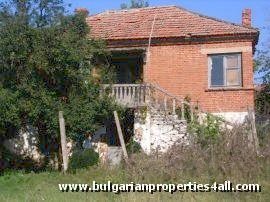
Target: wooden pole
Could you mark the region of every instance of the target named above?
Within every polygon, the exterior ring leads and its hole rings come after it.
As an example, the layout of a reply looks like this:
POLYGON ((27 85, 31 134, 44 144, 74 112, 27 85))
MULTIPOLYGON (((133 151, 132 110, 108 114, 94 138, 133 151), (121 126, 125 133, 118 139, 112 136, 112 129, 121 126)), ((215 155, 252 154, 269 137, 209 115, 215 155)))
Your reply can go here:
POLYGON ((177 100, 173 99, 173 115, 177 114, 176 113, 176 101, 177 100))
POLYGON ((63 161, 63 171, 66 172, 68 168, 68 160, 67 147, 66 136, 65 125, 65 121, 63 116, 63 112, 61 111, 59 111, 59 124, 60 128, 61 142, 62 153, 63 161))
POLYGON ((165 114, 167 111, 167 96, 165 94, 164 100, 164 104, 165 114))
POLYGON ((194 114, 193 107, 194 106, 190 105, 190 114, 191 122, 195 121, 194 120, 194 114))
POLYGON ((252 141, 254 149, 258 155, 259 153, 259 144, 258 140, 256 127, 255 120, 255 111, 251 108, 249 106, 248 111, 248 115, 251 127, 251 136, 250 140, 252 141))
POLYGON ((181 119, 184 120, 185 120, 185 106, 184 101, 182 101, 181 112, 181 119))
POLYGON ((124 159, 127 163, 128 157, 128 156, 124 140, 122 130, 120 124, 120 123, 117 112, 115 110, 114 112, 114 116, 117 128, 119 138, 120 142, 123 152, 124 156, 124 159))

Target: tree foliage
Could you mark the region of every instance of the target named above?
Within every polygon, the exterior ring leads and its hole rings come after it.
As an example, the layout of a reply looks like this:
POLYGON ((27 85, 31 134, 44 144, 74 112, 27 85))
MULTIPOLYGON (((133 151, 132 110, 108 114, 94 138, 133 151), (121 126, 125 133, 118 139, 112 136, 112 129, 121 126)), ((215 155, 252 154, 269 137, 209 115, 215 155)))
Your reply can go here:
POLYGON ((256 93, 256 99, 255 101, 256 105, 256 109, 257 115, 263 115, 269 116, 270 96, 270 56, 269 47, 267 47, 266 50, 262 51, 263 50, 258 51, 257 56, 255 60, 255 71, 261 78, 261 86, 260 90, 256 93))
POLYGON ((256 101, 255 99, 256 109, 257 115, 260 116, 260 115, 265 116, 263 115, 269 116, 269 114, 270 108, 269 110, 270 102, 270 58, 269 51, 259 51, 257 55, 257 57, 255 61, 255 70, 260 76, 261 74, 261 86, 256 94, 256 101))
POLYGON ((121 9, 126 9, 139 8, 148 7, 149 5, 148 1, 142 0, 131 0, 130 4, 125 3, 121 4, 121 9))
POLYGON ((262 82, 265 84, 270 84, 270 53, 267 49, 267 51, 259 51, 257 55, 257 57, 255 61, 255 71, 257 71, 262 77, 262 82))
POLYGON ((1 4, 0 13, 0 118, 0 137, 11 137, 15 135, 17 131, 27 125, 31 125, 37 128, 41 139, 46 136, 47 145, 54 139, 59 139, 58 110, 64 111, 64 116, 66 120, 67 135, 76 140, 81 139, 84 134, 93 132, 101 125, 106 117, 115 109, 115 105, 108 99, 99 97, 99 83, 111 81, 112 77, 106 64, 101 64, 97 58, 106 58, 105 44, 101 41, 95 40, 88 38, 89 30, 83 14, 66 15, 65 8, 62 0, 11 0, 10 2, 1 4), (104 71, 98 83, 91 75, 91 70, 98 65, 104 71))
POLYGON ((16 20, 23 24, 30 24, 34 27, 38 27, 51 26, 60 23, 60 19, 63 17, 66 12, 63 0, 10 0, 1 4, 1 12, 2 20, 6 20, 13 21, 16 17, 16 20))

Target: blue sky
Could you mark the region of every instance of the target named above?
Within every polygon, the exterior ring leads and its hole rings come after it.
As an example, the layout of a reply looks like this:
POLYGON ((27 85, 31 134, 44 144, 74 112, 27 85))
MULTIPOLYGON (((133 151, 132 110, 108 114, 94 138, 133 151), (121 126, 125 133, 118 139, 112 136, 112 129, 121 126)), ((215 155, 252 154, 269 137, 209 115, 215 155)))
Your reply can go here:
MULTIPOLYGON (((173 5, 177 5, 188 9, 194 11, 213 17, 219 18, 228 21, 236 23, 241 23, 241 13, 244 8, 252 8, 252 20, 253 26, 260 29, 261 33, 259 44, 260 49, 266 47, 262 45, 270 44, 270 30, 267 31, 267 27, 270 28, 270 0, 224 0, 220 1, 216 0, 149 0, 150 6, 173 5)), ((90 14, 95 14, 107 10, 114 10, 120 8, 121 3, 128 3, 130 0, 116 0, 112 1, 108 0, 99 0, 95 1, 87 0, 65 0, 66 3, 70 3, 72 5, 70 9, 72 11, 78 7, 83 7, 87 8, 90 12, 90 14)))

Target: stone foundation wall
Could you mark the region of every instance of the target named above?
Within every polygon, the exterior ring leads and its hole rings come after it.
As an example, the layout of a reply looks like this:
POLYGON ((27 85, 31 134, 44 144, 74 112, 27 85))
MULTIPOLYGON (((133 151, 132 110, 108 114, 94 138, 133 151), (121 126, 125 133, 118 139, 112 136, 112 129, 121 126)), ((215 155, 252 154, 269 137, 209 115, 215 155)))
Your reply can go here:
POLYGON ((244 123, 248 115, 248 112, 224 112, 220 113, 212 113, 215 115, 222 117, 227 121, 231 123, 241 124, 244 123))
MULTIPOLYGON (((134 130, 134 140, 140 144, 144 152, 148 154, 158 151, 159 152, 166 152, 169 148, 175 144, 181 143, 188 144, 187 124, 185 120, 180 120, 177 116, 171 115, 167 115, 163 113, 152 110, 139 109, 135 111, 134 130)), ((212 113, 215 115, 222 117, 227 121, 232 123, 241 124, 247 119, 248 112, 225 112, 223 113, 212 113)), ((204 117, 203 113, 201 117, 202 118, 204 117)))
POLYGON ((177 116, 170 115, 166 115, 160 112, 148 110, 144 111, 139 109, 135 111, 134 132, 134 140, 140 144, 142 148, 145 153, 149 154, 153 152, 166 152, 169 148, 175 144, 180 143, 187 143, 187 135, 186 131, 187 127, 185 121, 179 120, 177 116))
POLYGON ((14 138, 6 140, 3 142, 3 146, 12 153, 18 155, 18 156, 27 157, 37 162, 40 162, 44 156, 41 153, 38 146, 38 136, 37 132, 35 128, 31 126, 27 126, 26 128, 21 129, 17 135, 14 138))

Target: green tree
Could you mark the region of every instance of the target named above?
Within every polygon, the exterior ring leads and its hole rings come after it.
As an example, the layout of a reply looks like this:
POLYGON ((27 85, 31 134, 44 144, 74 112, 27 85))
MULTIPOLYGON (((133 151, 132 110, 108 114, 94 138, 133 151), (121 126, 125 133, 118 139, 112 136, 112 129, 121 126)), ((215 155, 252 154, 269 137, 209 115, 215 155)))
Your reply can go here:
POLYGON ((66 121, 67 135, 77 141, 82 139, 86 133, 93 133, 111 113, 116 106, 106 97, 101 98, 99 94, 99 84, 112 81, 112 75, 107 65, 101 63, 102 58, 106 58, 107 53, 103 42, 97 40, 89 39, 89 28, 85 20, 85 16, 79 13, 72 15, 66 15, 65 8, 61 0, 11 0, 10 2, 1 4, 0 13, 0 114, 0 139, 12 137, 22 128, 31 125, 37 128, 39 134, 41 146, 43 150, 49 150, 46 147, 54 146, 55 150, 58 151, 59 141, 58 110, 63 110, 66 121), (91 75, 92 69, 97 66, 100 67, 102 74, 98 83, 91 75))
POLYGON ((258 51, 257 56, 255 62, 255 71, 259 74, 261 75, 262 81, 265 84, 269 85, 270 83, 270 53, 267 49, 267 51, 258 51))
POLYGON ((148 7, 149 5, 148 1, 142 0, 131 0, 130 5, 126 3, 121 4, 121 9, 126 9, 139 8, 148 7))
MULTIPOLYGON (((255 66, 254 70, 255 72, 258 76, 259 82, 261 86, 260 90, 256 93, 256 101, 255 99, 257 114, 258 116, 261 115, 268 117, 269 116, 270 96, 270 51, 269 39, 266 44, 265 42, 256 53, 255 62, 254 61, 255 66)), ((270 26, 266 26, 262 29, 268 33, 269 33, 270 26)))
POLYGON ((269 116, 269 112, 270 94, 270 52, 268 51, 258 51, 257 56, 255 60, 255 72, 261 76, 262 87, 259 92, 256 93, 256 101, 255 99, 257 115, 265 115, 269 116))

